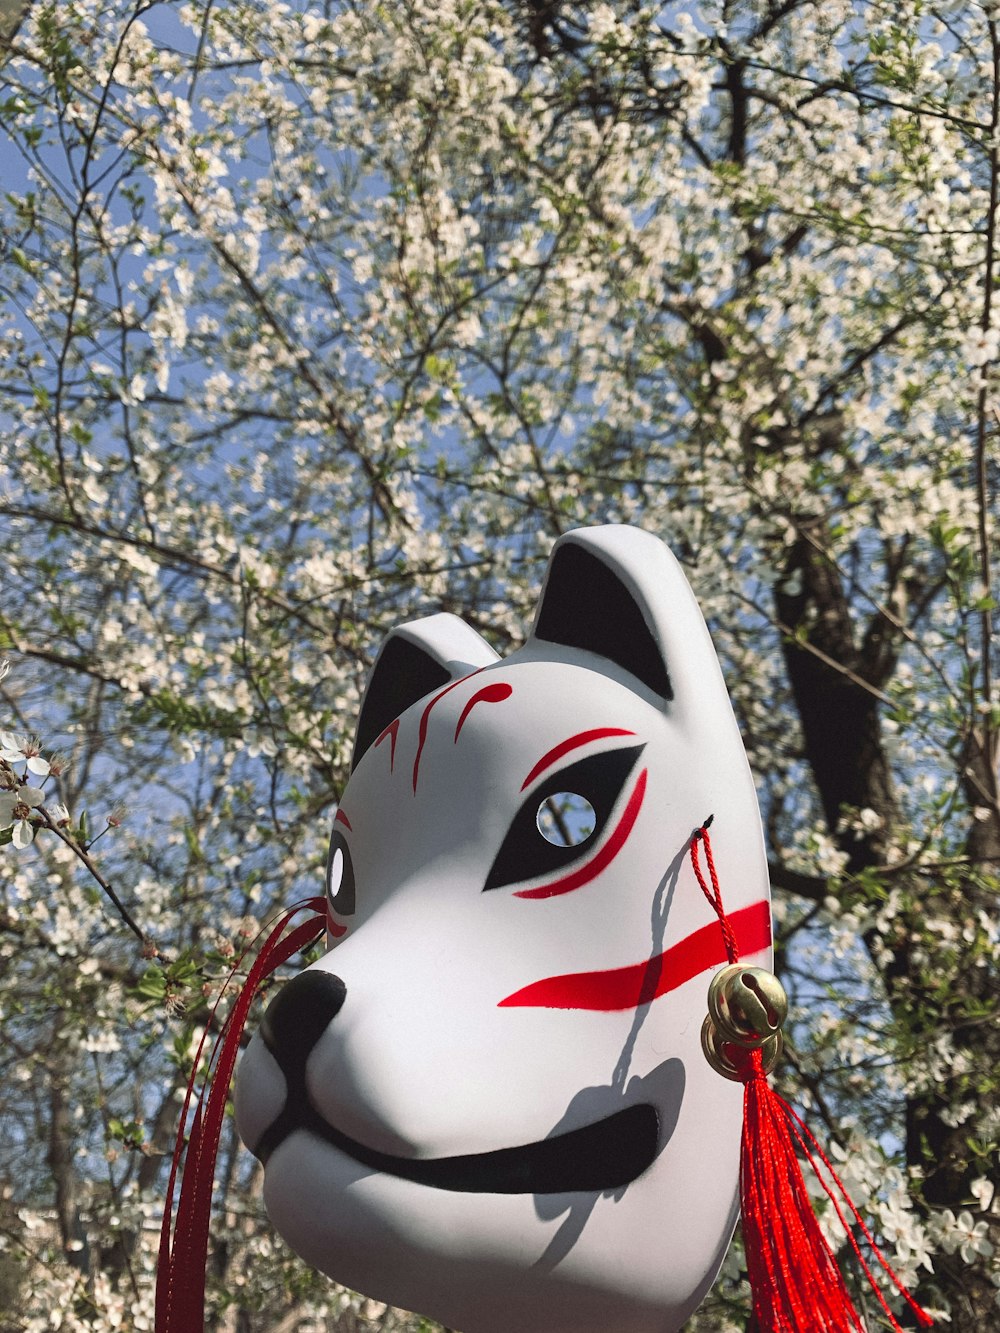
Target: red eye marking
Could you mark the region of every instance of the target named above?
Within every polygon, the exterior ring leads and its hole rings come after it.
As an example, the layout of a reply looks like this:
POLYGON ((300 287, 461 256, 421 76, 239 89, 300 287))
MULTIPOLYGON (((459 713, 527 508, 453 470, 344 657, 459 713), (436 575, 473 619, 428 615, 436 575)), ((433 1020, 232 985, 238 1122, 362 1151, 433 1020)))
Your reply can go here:
POLYGON ((471 697, 465 706, 456 727, 454 739, 456 743, 461 729, 473 707, 480 702, 496 703, 503 702, 512 695, 512 687, 503 681, 486 686, 471 697))
POLYGON ((327 911, 327 930, 329 934, 335 938, 339 938, 347 933, 347 927, 339 924, 334 919, 331 911, 327 911))
POLYGON ((546 753, 535 765, 522 784, 521 790, 524 791, 539 775, 572 750, 596 740, 614 736, 630 736, 636 734, 632 731, 619 728, 599 728, 580 733, 564 741, 546 753))
POLYGON ((335 823, 342 823, 349 831, 353 831, 348 818, 342 809, 338 808, 335 818, 335 823))
POLYGON ((390 753, 390 773, 392 773, 394 768, 394 760, 397 736, 400 723, 399 717, 387 726, 379 736, 374 743, 373 748, 377 747, 385 740, 387 736, 391 738, 390 753))
POLYGON ((648 770, 642 769, 620 819, 608 840, 592 859, 565 876, 535 889, 518 891, 513 896, 532 899, 546 898, 570 892, 595 878, 609 865, 621 849, 628 837, 636 820, 644 797, 648 770))
POLYGON ((414 763, 412 784, 414 795, 417 788, 419 765, 427 733, 429 714, 436 703, 459 684, 477 674, 478 670, 452 682, 432 697, 426 706, 420 719, 418 737, 418 747, 414 763))
MULTIPOLYGON (((714 921, 694 932, 656 957, 636 964, 615 969, 550 977, 531 984, 501 1000, 497 1007, 541 1007, 610 1012, 633 1009, 675 989, 706 970, 727 960, 726 948, 718 922, 714 921)), ((768 947, 771 941, 770 910, 767 902, 762 900, 732 914, 729 918, 735 932, 741 955, 750 955, 768 947)))

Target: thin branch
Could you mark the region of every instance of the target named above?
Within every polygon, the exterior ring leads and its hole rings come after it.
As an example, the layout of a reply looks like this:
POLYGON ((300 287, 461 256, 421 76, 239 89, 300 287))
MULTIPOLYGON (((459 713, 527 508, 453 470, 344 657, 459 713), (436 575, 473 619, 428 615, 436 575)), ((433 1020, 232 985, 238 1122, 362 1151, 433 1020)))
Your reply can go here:
POLYGON ((188 103, 193 107, 196 84, 204 63, 208 34, 213 5, 211 0, 205 6, 198 40, 198 44, 193 63, 187 98, 188 103))
POLYGON ((752 599, 744 595, 740 599, 766 618, 770 624, 790 641, 794 641, 797 647, 816 658, 833 671, 845 678, 864 692, 895 711, 898 703, 883 691, 842 662, 835 659, 807 639, 798 639, 795 630, 779 618, 766 612, 752 599))
MULTIPOLYGON (((946 674, 918 635, 894 612, 888 604, 867 591, 864 587, 859 587, 858 593, 889 625, 907 641, 926 662, 934 672, 950 697, 957 702, 955 691, 946 674)), ((784 518, 795 531, 796 535, 805 542, 823 559, 839 572, 839 566, 836 556, 816 537, 812 531, 793 514, 783 514, 784 518)))
MULTIPOLYGON (((986 770, 993 781, 992 799, 997 797, 995 766, 996 730, 992 720, 992 673, 991 654, 993 649, 991 605, 992 576, 988 521, 989 507, 987 476, 987 381, 984 367, 983 379, 978 396, 974 473, 977 503, 977 526, 980 567, 984 592, 980 614, 981 660, 981 699, 984 709, 982 744, 986 770)), ((986 334, 991 325, 998 202, 1000 198, 1000 145, 997 140, 1000 129, 1000 38, 996 22, 990 19, 989 26, 992 56, 992 92, 990 138, 990 195, 987 221, 983 308, 981 326, 986 334)))
POLYGON ((926 103, 910 103, 872 92, 857 85, 853 78, 822 80, 813 76, 748 57, 745 61, 747 66, 791 81, 811 85, 811 92, 796 102, 799 107, 834 92, 845 93, 857 99, 859 105, 868 105, 903 111, 918 117, 927 116, 942 120, 957 127, 982 133, 988 131, 988 126, 978 121, 926 103))
POLYGON ((143 952, 151 957, 163 958, 160 952, 151 939, 137 923, 127 909, 110 883, 103 875, 87 852, 76 839, 57 823, 45 806, 37 806, 37 812, 42 818, 45 826, 54 833, 74 854, 80 860, 114 906, 125 925, 136 935, 143 947, 143 952))

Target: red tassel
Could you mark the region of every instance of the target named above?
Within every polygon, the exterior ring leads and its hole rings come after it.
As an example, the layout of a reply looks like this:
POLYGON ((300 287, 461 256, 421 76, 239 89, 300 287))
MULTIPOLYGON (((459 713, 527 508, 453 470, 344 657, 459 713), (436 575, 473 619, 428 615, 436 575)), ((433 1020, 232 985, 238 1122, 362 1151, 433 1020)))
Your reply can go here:
POLYGON ((195 1333, 203 1328, 208 1240, 215 1165, 231 1080, 250 1006, 263 981, 294 954, 311 946, 325 930, 327 921, 326 900, 320 896, 299 904, 284 914, 270 931, 214 1044, 205 1081, 198 1096, 185 1155, 184 1132, 208 1031, 203 1035, 196 1054, 183 1105, 171 1167, 162 1222, 156 1285, 155 1333, 195 1333), (315 914, 282 939, 291 919, 305 907, 315 914), (184 1165, 176 1218, 171 1227, 174 1194, 182 1157, 184 1165))
MULTIPOLYGON (((865 1333, 865 1327, 851 1299, 834 1254, 820 1230, 804 1180, 796 1148, 801 1150, 831 1201, 856 1256, 893 1330, 902 1333, 840 1207, 842 1202, 865 1237, 880 1266, 909 1305, 920 1326, 930 1327, 934 1321, 912 1298, 886 1260, 817 1141, 795 1111, 768 1084, 761 1051, 725 1043, 725 1055, 738 1068, 744 1085, 744 1118, 741 1151, 740 1191, 743 1231, 753 1312, 762 1333, 865 1333), (829 1174, 825 1179, 816 1158, 829 1174)), ((719 917, 730 963, 739 962, 738 948, 723 906, 706 823, 692 838, 690 853, 697 881, 719 917), (706 884, 698 859, 698 844, 703 841, 712 888, 706 884)))

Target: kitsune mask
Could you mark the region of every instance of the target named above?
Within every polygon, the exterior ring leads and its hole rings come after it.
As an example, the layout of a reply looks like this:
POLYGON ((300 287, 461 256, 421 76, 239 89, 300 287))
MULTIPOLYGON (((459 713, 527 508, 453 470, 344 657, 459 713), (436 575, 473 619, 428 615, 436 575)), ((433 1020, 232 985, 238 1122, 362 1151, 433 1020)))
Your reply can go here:
POLYGON ((685 858, 693 829, 714 812, 716 859, 745 962, 767 964, 770 938, 766 866, 753 784, 708 632, 678 564, 659 540, 637 529, 612 526, 568 532, 554 547, 534 628, 524 648, 502 661, 463 621, 441 614, 400 627, 388 637, 374 666, 358 722, 353 771, 337 812, 329 861, 329 953, 278 992, 242 1062, 235 1091, 239 1134, 265 1163, 265 1202, 276 1228, 305 1260, 350 1287, 470 1333, 668 1332, 679 1328, 711 1286, 735 1225, 742 1091, 710 1070, 698 1045, 709 977, 726 960, 720 930, 685 858), (569 792, 594 826, 568 829, 570 846, 547 840, 536 817, 547 798, 569 792))

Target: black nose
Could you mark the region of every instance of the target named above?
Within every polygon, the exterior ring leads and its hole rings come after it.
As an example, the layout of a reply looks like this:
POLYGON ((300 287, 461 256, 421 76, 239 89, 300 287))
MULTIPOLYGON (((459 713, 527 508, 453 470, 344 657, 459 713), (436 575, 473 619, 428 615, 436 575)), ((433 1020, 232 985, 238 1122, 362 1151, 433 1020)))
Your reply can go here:
POLYGON ((346 997, 346 986, 338 976, 322 970, 309 969, 287 982, 268 1006, 261 1023, 261 1034, 265 1044, 283 1068, 302 1068, 310 1052, 331 1021, 340 1012, 346 997))
POLYGON ((285 984, 268 1006, 261 1023, 260 1035, 285 1076, 286 1092, 284 1107, 251 1150, 264 1164, 273 1152, 295 1130, 317 1125, 322 1129, 322 1119, 312 1105, 306 1081, 306 1066, 310 1053, 342 1006, 346 997, 346 984, 333 974, 314 968, 300 974, 285 984))

